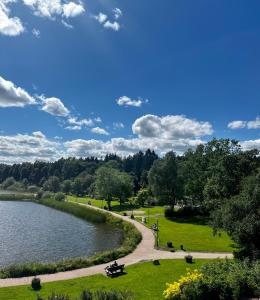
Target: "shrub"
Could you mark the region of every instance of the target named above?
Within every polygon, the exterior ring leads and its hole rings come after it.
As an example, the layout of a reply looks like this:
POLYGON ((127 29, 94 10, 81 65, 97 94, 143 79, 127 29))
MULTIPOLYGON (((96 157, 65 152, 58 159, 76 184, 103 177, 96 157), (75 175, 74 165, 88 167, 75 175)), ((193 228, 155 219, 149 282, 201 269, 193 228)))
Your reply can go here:
POLYGON ((28 192, 33 193, 37 193, 39 189, 37 186, 33 185, 32 185, 28 187, 27 190, 28 192))
POLYGON ((164 211, 164 214, 166 218, 170 218, 174 216, 174 211, 172 207, 166 207, 164 211))
MULTIPOLYGON (((167 288, 163 293, 164 298, 168 300, 177 300, 182 299, 181 296, 182 290, 184 286, 192 282, 196 282, 200 280, 203 276, 202 273, 197 270, 193 270, 195 271, 188 272, 185 276, 181 276, 181 277, 178 281, 173 283, 174 284, 167 284, 168 287, 167 288)), ((189 298, 188 298, 186 299, 191 299, 189 298)))
POLYGON ((42 193, 41 199, 50 199, 54 198, 54 193, 47 191, 46 191, 42 193))
POLYGON ((182 277, 179 281, 169 285, 163 294, 165 299, 172 300, 192 299, 197 300, 219 299, 226 300, 235 300, 245 298, 259 298, 260 294, 260 261, 253 264, 247 261, 241 262, 237 261, 235 262, 226 260, 207 264, 202 266, 198 277, 194 280, 182 281, 182 277))
POLYGON ((41 282, 40 278, 35 278, 37 277, 33 278, 31 282, 31 286, 33 290, 40 290, 41 288, 41 282))
POLYGON ((64 201, 65 199, 65 194, 61 192, 59 192, 55 194, 54 199, 57 201, 64 201))

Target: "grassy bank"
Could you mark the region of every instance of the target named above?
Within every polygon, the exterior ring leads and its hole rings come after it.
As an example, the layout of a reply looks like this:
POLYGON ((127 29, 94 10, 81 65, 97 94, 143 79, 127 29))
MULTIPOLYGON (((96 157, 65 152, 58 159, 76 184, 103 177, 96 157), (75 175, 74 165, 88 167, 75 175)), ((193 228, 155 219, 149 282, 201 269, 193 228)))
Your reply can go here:
MULTIPOLYGON (((150 262, 138 264, 126 268, 126 273, 128 274, 115 278, 108 278, 102 275, 97 275, 69 280, 42 284, 43 286, 39 294, 47 298, 54 290, 57 293, 70 295, 69 296, 76 298, 85 288, 92 290, 101 289, 108 290, 112 289, 121 290, 128 290, 133 292, 134 299, 139 300, 158 300, 162 299, 162 293, 166 286, 166 282, 172 282, 179 279, 180 276, 185 274, 187 268, 193 269, 198 268, 205 263, 209 262, 209 260, 195 260, 195 264, 188 264, 183 260, 162 260, 160 266, 155 266, 150 262)), ((1 288, 0 291, 0 299, 11 300, 36 300, 37 293, 32 290, 30 286, 17 286, 19 287, 1 288)))
POLYGON ((49 274, 77 269, 108 262, 124 256, 132 252, 141 240, 141 235, 137 229, 131 224, 113 216, 108 213, 94 210, 87 207, 81 206, 78 204, 66 202, 60 202, 53 200, 41 200, 39 203, 61 211, 69 213, 84 220, 99 223, 104 223, 111 224, 117 228, 121 228, 123 235, 123 240, 122 244, 119 248, 106 251, 89 258, 78 258, 59 261, 55 263, 30 263, 22 265, 16 265, 7 267, 0 270, 0 278, 13 278, 38 275, 43 274, 49 274))
POLYGON ((22 194, 24 193, 19 193, 15 194, 16 193, 12 194, 0 194, 0 201, 21 201, 25 200, 30 201, 35 199, 35 195, 34 194, 26 193, 22 194))

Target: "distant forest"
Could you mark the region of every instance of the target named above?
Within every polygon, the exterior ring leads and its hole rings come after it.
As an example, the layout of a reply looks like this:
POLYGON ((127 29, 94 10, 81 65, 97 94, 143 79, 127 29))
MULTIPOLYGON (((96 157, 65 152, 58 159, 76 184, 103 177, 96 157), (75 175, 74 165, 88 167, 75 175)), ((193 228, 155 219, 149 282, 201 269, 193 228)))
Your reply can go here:
POLYGON ((35 187, 41 187, 45 190, 56 192, 73 193, 79 195, 94 194, 96 174, 98 169, 105 166, 117 170, 130 176, 132 181, 132 194, 135 195, 140 189, 148 188, 159 198, 163 199, 165 194, 174 195, 175 200, 185 200, 195 202, 218 200, 238 195, 245 179, 250 176, 254 176, 259 171, 260 165, 259 150, 242 151, 238 141, 227 139, 215 139, 203 145, 199 145, 195 150, 191 149, 179 156, 172 152, 168 153, 160 159, 155 152, 149 149, 144 152, 140 152, 128 157, 122 158, 114 154, 108 154, 103 160, 94 157, 84 158, 62 158, 54 162, 47 162, 37 161, 33 163, 25 163, 10 165, 0 164, 0 183, 3 189, 19 190, 27 187, 33 191, 35 187), (162 195, 155 189, 158 182, 162 195))

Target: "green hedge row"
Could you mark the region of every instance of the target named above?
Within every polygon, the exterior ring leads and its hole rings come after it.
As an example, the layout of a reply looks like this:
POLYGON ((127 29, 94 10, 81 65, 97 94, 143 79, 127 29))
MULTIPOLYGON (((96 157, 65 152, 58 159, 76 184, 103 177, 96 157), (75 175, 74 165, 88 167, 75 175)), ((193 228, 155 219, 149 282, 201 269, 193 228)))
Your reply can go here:
POLYGON ((88 267, 112 261, 125 256, 133 251, 141 240, 142 238, 140 232, 131 224, 121 219, 115 217, 108 213, 95 210, 75 203, 65 202, 60 202, 53 200, 41 200, 39 203, 61 211, 73 214, 73 215, 88 221, 99 223, 107 223, 117 227, 123 230, 123 244, 117 249, 106 251, 89 258, 80 258, 68 259, 52 263, 29 263, 21 265, 15 265, 6 267, 0 270, 0 278, 15 278, 45 274, 50 274, 88 267))

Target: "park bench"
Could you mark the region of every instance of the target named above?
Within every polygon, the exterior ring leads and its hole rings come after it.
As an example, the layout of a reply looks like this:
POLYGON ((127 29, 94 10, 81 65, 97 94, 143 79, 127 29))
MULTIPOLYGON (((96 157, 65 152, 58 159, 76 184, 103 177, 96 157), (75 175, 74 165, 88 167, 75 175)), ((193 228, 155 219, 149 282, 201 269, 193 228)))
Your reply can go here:
POLYGON ((120 265, 116 265, 118 266, 113 265, 109 266, 106 267, 105 270, 107 276, 112 276, 116 274, 120 274, 123 273, 124 269, 125 264, 124 266, 124 264, 120 265))

